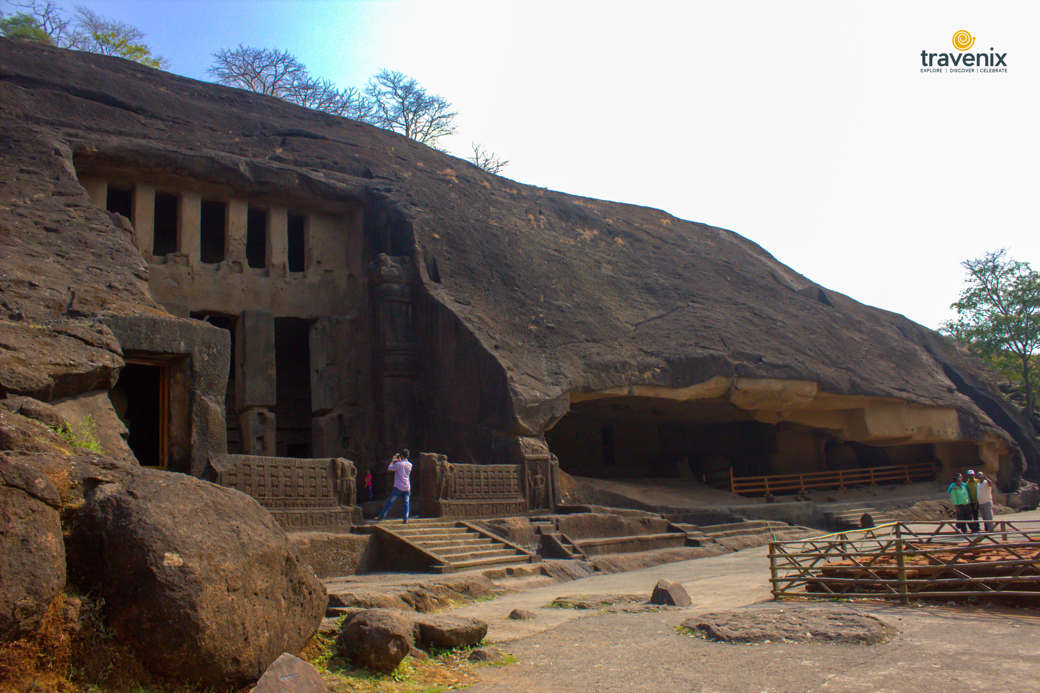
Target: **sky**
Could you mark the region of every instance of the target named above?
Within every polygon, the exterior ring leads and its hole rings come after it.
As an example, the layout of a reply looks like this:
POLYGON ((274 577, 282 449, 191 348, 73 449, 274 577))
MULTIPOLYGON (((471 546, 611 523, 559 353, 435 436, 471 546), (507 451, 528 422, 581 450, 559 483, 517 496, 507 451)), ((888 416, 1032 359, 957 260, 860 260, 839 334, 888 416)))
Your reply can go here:
POLYGON ((1040 53, 1032 33, 1040 23, 1040 3, 881 0, 620 2, 461 0, 84 0, 75 3, 141 28, 152 51, 168 59, 170 72, 205 80, 215 50, 240 44, 290 50, 316 75, 358 88, 383 67, 404 72, 452 102, 458 113, 457 133, 439 146, 464 158, 476 142, 510 162, 503 175, 522 182, 576 194, 660 208, 678 217, 727 228, 758 243, 781 261, 823 286, 937 329, 948 317, 965 279, 961 262, 1000 248, 1040 269, 1040 230, 1034 210, 1040 160, 1040 53), (976 37, 970 53, 1005 53, 1006 73, 922 73, 921 52, 958 54, 951 37, 961 29, 976 37))

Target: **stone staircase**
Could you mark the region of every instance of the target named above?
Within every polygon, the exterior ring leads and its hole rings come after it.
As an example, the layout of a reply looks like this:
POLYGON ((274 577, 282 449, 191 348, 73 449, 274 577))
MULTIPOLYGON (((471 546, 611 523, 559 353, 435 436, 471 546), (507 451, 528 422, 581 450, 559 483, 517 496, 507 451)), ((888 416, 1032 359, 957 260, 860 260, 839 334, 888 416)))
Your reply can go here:
POLYGON ((772 541, 781 541, 801 539, 821 532, 806 527, 794 526, 783 522, 770 520, 744 520, 746 521, 708 525, 696 525, 688 523, 673 523, 673 525, 686 533, 688 545, 704 546, 714 543, 730 550, 736 550, 764 545, 772 541))
POLYGON ((520 547, 465 522, 436 519, 414 519, 406 523, 392 520, 374 523, 371 527, 387 533, 417 550, 426 557, 431 571, 442 573, 523 563, 537 562, 538 557, 520 547))
POLYGON ((834 504, 832 505, 820 506, 828 526, 836 531, 842 531, 850 529, 857 529, 861 527, 861 520, 864 514, 870 515, 875 525, 898 521, 894 516, 872 506, 852 504, 834 504))

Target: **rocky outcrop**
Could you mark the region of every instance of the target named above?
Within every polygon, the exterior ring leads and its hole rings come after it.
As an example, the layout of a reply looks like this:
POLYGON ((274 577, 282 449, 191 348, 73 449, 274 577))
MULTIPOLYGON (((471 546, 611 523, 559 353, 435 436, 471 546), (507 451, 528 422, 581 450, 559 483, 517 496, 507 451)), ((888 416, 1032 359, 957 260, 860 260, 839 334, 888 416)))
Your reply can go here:
POLYGON ((326 605, 326 593, 310 567, 301 563, 282 529, 258 503, 244 494, 190 477, 146 468, 77 463, 73 474, 85 490, 84 504, 72 513, 68 542, 70 570, 78 588, 100 594, 105 600, 108 622, 115 631, 133 645, 139 658, 152 670, 165 676, 212 685, 238 684, 257 679, 281 653, 299 651, 318 628, 326 605))
MULTIPOLYGON (((13 341, 0 359, 0 389, 49 399, 105 387, 121 358, 102 328, 95 336, 70 331, 95 329, 97 314, 160 314, 146 287, 147 269, 132 244, 125 220, 94 207, 76 178, 76 166, 86 162, 133 171, 165 171, 258 197, 292 193, 312 200, 349 201, 365 207, 366 264, 382 252, 410 286, 418 362, 437 365, 417 373, 413 446, 445 452, 453 459, 506 460, 511 450, 501 442, 519 435, 539 436, 570 409, 577 396, 644 387, 676 392, 720 381, 727 400, 751 405, 758 420, 790 415, 802 397, 748 402, 741 385, 754 381, 812 387, 816 418, 831 410, 836 396, 956 411, 939 439, 1016 446, 1040 469, 1040 447, 995 390, 977 361, 928 329, 818 286, 753 243, 729 231, 675 218, 658 210, 570 196, 492 176, 469 164, 385 131, 307 110, 273 99, 190 80, 108 57, 0 41, 0 122, 6 135, 0 157, 0 230, 0 317, 11 329, 0 332, 0 345, 13 341)), ((1013 486, 1022 467, 1008 462, 1003 486, 1013 486)), ((883 430, 864 441, 898 439, 902 431, 883 430)))
POLYGON ((57 490, 51 481, 28 465, 0 456, 0 641, 12 640, 32 633, 37 629, 51 604, 65 586, 66 578, 65 552, 59 514, 60 499, 57 490))

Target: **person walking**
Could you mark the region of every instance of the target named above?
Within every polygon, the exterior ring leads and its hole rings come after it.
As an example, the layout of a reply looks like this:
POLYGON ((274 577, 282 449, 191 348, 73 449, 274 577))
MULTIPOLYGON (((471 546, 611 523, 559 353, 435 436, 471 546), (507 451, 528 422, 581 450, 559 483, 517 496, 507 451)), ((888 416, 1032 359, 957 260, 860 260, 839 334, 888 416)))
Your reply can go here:
POLYGON ((375 519, 382 521, 398 497, 403 499, 403 522, 407 524, 410 508, 410 474, 412 470, 412 463, 408 460, 409 449, 404 449, 394 455, 387 467, 388 471, 394 472, 394 487, 383 508, 375 519))
POLYGON ((977 486, 977 494, 979 514, 984 521, 985 532, 992 532, 995 525, 993 519, 992 487, 986 476, 981 471, 976 472, 977 486))
POLYGON ((967 488, 962 474, 958 473, 953 477, 953 481, 948 487, 946 491, 950 497, 955 510, 957 522, 956 527, 959 532, 964 533, 968 532, 968 521, 971 517, 970 504, 967 488))
POLYGON ((977 495, 977 486, 976 471, 968 469, 967 472, 967 479, 965 483, 969 498, 969 505, 972 522, 968 525, 971 532, 979 532, 979 505, 977 495))

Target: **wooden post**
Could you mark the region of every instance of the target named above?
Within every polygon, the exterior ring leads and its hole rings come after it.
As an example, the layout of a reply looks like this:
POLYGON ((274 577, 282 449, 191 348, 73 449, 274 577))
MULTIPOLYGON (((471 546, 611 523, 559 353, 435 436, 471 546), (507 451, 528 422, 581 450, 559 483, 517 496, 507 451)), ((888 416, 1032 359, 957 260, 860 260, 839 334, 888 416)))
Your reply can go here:
POLYGON ((769 546, 771 583, 771 588, 774 600, 778 598, 778 592, 779 586, 777 580, 777 576, 776 555, 777 547, 775 543, 771 542, 769 546))
POLYGON ((896 524, 895 529, 896 537, 895 542, 897 566, 897 572, 899 584, 899 589, 903 596, 905 602, 909 603, 908 587, 906 580, 906 576, 904 546, 901 529, 901 524, 896 524))

